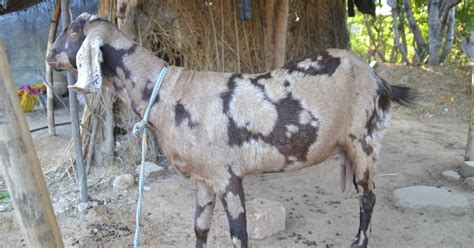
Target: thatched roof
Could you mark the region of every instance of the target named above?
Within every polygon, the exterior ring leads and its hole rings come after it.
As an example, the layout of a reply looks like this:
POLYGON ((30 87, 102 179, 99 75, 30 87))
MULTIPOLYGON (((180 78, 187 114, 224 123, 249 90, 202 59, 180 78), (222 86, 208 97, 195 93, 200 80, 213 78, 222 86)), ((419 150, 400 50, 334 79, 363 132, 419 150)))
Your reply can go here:
POLYGON ((0 0, 0 15, 1 15, 22 10, 39 3, 44 1, 42 0, 0 0), (4 7, 6 4, 6 8, 4 7))

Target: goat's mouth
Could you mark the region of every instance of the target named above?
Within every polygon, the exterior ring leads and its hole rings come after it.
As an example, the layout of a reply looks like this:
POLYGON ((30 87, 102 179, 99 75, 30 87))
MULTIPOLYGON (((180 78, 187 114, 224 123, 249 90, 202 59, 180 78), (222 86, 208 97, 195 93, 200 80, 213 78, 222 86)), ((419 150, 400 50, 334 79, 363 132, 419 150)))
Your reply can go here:
POLYGON ((57 71, 61 71, 66 70, 71 71, 75 71, 77 70, 72 64, 66 54, 64 53, 57 54, 51 53, 46 57, 46 61, 51 68, 57 71))
POLYGON ((60 72, 66 70, 73 71, 77 70, 77 69, 67 63, 62 63, 57 61, 53 59, 47 59, 46 61, 50 67, 56 71, 60 72))
POLYGON ((68 86, 68 88, 72 89, 74 91, 79 94, 84 95, 86 95, 90 93, 94 93, 95 91, 90 89, 86 87, 86 88, 78 86, 77 87, 77 82, 76 84, 68 86))
POLYGON ((54 70, 58 72, 61 72, 65 70, 60 68, 56 65, 58 64, 53 63, 49 63, 48 61, 48 65, 54 70))

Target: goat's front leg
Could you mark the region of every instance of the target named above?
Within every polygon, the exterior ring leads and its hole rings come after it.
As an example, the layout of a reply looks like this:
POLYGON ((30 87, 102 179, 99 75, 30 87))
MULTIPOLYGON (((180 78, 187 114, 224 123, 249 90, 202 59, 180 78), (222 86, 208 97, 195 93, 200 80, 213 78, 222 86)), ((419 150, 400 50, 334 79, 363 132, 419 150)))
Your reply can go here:
POLYGON ((211 224, 211 219, 215 204, 215 194, 212 188, 207 185, 201 181, 197 181, 196 186, 197 187, 196 194, 196 209, 195 214, 194 229, 196 237, 196 248, 202 248, 206 247, 207 239, 211 224))
POLYGON ((247 248, 248 244, 246 216, 244 192, 242 182, 242 178, 236 175, 229 169, 231 177, 224 191, 220 194, 220 198, 222 202, 228 219, 230 232, 231 237, 234 248, 247 248))

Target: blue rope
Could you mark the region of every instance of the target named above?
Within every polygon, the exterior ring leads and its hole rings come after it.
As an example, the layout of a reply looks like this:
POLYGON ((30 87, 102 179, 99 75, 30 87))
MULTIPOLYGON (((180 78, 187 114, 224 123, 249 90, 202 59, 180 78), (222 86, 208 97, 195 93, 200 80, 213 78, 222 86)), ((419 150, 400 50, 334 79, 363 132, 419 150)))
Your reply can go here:
POLYGON ((140 226, 141 218, 142 204, 144 181, 144 165, 146 158, 146 153, 148 148, 147 144, 148 124, 150 111, 153 104, 157 96, 163 80, 166 74, 167 70, 167 66, 162 68, 162 69, 157 79, 151 96, 144 114, 143 120, 135 124, 133 128, 133 132, 134 136, 138 137, 141 131, 143 131, 142 140, 141 151, 142 149, 141 163, 139 181, 139 187, 136 211, 136 223, 134 241, 134 247, 137 248, 141 247, 140 240, 140 226))

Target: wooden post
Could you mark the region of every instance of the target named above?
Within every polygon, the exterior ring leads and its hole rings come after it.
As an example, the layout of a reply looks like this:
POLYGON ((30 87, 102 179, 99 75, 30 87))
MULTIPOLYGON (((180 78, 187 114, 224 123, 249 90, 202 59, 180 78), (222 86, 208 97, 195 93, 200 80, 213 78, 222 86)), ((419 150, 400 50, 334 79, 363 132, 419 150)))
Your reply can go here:
POLYGON ((123 33, 128 35, 130 38, 135 39, 134 13, 138 3, 138 0, 117 0, 117 11, 116 15, 118 19, 117 21, 118 27, 123 33))
POLYGON ((2 42, 0 40, 0 164, 4 171, 4 177, 12 199, 19 224, 25 239, 30 247, 64 247, 59 228, 54 213, 46 186, 41 168, 26 121, 21 109, 18 97, 10 73, 6 55, 2 42))
MULTIPOLYGON (((99 96, 98 97, 102 98, 100 100, 103 104, 102 108, 104 112, 104 116, 100 117, 104 120, 100 127, 101 133, 101 140, 100 145, 97 145, 101 148, 96 150, 95 161, 102 164, 111 164, 113 160, 114 148, 115 143, 114 138, 113 130, 115 122, 113 112, 113 104, 115 99, 115 95, 112 91, 102 88, 99 96)), ((116 14, 117 10, 117 0, 100 0, 99 3, 98 15, 107 18, 111 23, 117 24, 117 18, 116 14)))
POLYGON ((264 35, 263 39, 265 68, 267 71, 273 69, 274 47, 274 18, 275 0, 265 0, 264 16, 263 23, 263 29, 264 35))
POLYGON ((265 4, 263 24, 264 40, 263 38, 265 69, 270 70, 283 66, 286 59, 286 42, 288 22, 289 0, 266 0, 265 4))
MULTIPOLYGON (((87 179, 86 176, 86 172, 84 164, 84 158, 82 152, 82 145, 80 137, 80 132, 77 102, 77 97, 75 92, 69 87, 69 100, 70 104, 71 124, 72 133, 75 153, 76 161, 77 174, 80 196, 80 202, 84 203, 88 202, 87 179)), ((61 0, 61 8, 62 16, 61 14, 62 23, 63 27, 67 27, 70 23, 69 0, 61 0)), ((71 72, 67 72, 67 79, 68 85, 74 85, 74 78, 71 72)))
POLYGON ((286 42, 288 22, 289 0, 280 0, 277 12, 274 31, 274 52, 273 69, 278 68, 283 66, 286 60, 286 42))
MULTIPOLYGON (((47 97, 47 110, 48 128, 49 134, 53 136, 56 135, 55 126, 54 109, 53 100, 54 96, 53 91, 53 72, 51 68, 47 62, 46 64, 46 75, 47 97)), ((61 4, 60 0, 56 0, 53 14, 50 23, 50 27, 48 39, 47 46, 46 54, 48 54, 51 48, 56 36, 59 16, 61 11, 61 4)))

